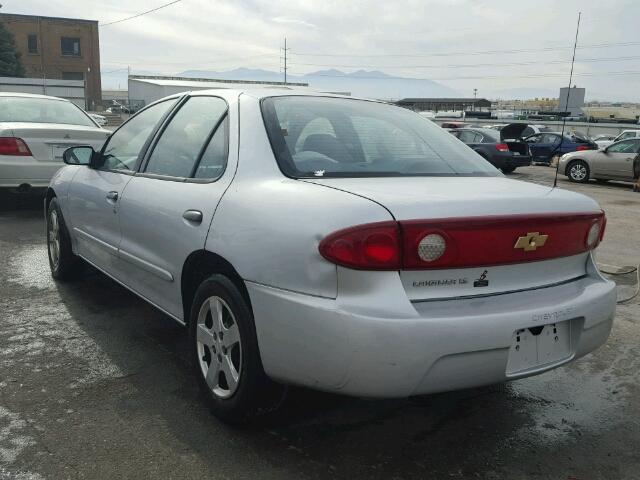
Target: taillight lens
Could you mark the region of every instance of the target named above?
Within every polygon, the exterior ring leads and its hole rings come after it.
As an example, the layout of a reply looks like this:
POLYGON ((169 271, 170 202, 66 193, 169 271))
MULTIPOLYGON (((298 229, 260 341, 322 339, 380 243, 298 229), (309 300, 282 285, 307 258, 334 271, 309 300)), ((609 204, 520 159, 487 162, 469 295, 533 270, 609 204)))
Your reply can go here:
POLYGON ((509 151, 509 148, 507 144, 501 143, 499 143, 495 145, 496 150, 500 151, 501 152, 505 152, 509 151))
POLYGON ((319 250, 323 257, 336 264, 356 269, 379 270, 397 270, 401 268, 401 256, 399 226, 396 222, 382 222, 349 228, 335 232, 322 240, 319 246, 319 250))
POLYGON ((542 215, 519 215, 383 222, 352 227, 332 233, 321 241, 319 247, 320 253, 328 260, 335 264, 351 268, 368 270, 433 269, 461 268, 522 263, 575 255, 595 248, 603 238, 606 221, 604 213, 542 215))
POLYGON ((0 155, 13 156, 32 156, 31 152, 26 144, 22 139, 14 137, 0 137, 0 155))
POLYGON ((590 148, 589 146, 583 145, 579 145, 576 147, 576 151, 580 151, 589 150, 590 148))

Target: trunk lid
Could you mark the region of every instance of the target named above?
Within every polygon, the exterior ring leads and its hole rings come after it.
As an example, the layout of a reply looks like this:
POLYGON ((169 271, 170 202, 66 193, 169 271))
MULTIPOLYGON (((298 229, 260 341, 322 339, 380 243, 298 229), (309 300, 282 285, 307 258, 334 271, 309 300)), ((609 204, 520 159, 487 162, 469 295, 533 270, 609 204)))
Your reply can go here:
POLYGON ((110 132, 101 128, 66 124, 36 123, 0 123, 0 130, 3 136, 14 136, 22 139, 27 145, 37 161, 50 162, 54 161, 62 163, 62 153, 69 147, 81 145, 89 145, 99 151, 110 132))
POLYGON ((528 126, 527 124, 519 123, 513 123, 507 125, 500 130, 500 138, 502 142, 508 145, 510 151, 515 155, 526 156, 530 155, 528 144, 523 139, 523 132, 528 126))
POLYGON ((522 135, 524 131, 528 126, 527 124, 519 123, 514 123, 504 126, 500 131, 500 137, 502 141, 511 140, 520 140, 523 138, 522 135))
MULTIPOLYGON (((522 216, 550 216, 580 213, 597 213, 601 210, 596 202, 586 196, 558 189, 499 177, 414 177, 388 178, 338 178, 310 179, 309 182, 345 191, 370 199, 386 208, 398 221, 479 217, 522 216)), ((407 295, 413 301, 504 293, 548 286, 572 280, 585 275, 589 251, 552 259, 542 259, 534 252, 530 255, 523 255, 523 262, 492 266, 490 249, 494 245, 488 245, 486 266, 455 268, 437 268, 400 271, 400 275, 407 295)), ((507 240, 500 238, 503 249, 513 249, 518 238, 533 232, 545 233, 539 222, 532 222, 530 228, 525 221, 507 240)))

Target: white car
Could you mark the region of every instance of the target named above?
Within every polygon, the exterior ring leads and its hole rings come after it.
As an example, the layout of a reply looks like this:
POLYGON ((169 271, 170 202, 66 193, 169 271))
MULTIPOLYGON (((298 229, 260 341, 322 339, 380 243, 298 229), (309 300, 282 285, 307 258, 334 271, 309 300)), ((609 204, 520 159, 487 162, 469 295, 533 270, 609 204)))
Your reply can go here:
POLYGON ((77 145, 90 145, 99 150, 110 132, 101 128, 81 109, 69 101, 55 97, 18 93, 0 92, 0 188, 27 190, 32 187, 45 188, 57 170, 64 165, 62 158, 63 153, 67 148, 77 145))
POLYGON ((284 89, 212 90, 172 95, 145 108, 116 130, 99 153, 82 146, 65 152, 66 166, 53 178, 46 196, 47 239, 53 277, 62 280, 81 274, 82 258, 188 328, 193 372, 215 414, 224 420, 241 421, 272 404, 282 384, 295 384, 342 394, 381 398, 410 396, 490 384, 538 374, 581 357, 607 341, 617 304, 615 284, 599 275, 592 254, 604 234, 605 216, 596 201, 579 194, 509 179, 445 130, 406 109, 377 102, 284 89))
POLYGON ((600 149, 604 149, 613 143, 618 142, 623 140, 627 140, 640 138, 640 129, 631 129, 629 130, 625 130, 617 136, 611 140, 594 140, 600 149))
POLYGON ((107 120, 104 116, 94 113, 88 113, 88 114, 99 126, 103 126, 107 124, 107 120))

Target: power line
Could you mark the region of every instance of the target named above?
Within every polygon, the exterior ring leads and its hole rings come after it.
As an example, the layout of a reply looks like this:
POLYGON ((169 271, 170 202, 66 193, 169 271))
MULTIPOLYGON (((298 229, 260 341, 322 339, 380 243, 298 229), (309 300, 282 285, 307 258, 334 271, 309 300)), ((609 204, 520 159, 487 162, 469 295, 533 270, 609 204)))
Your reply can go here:
POLYGON ((100 27, 102 27, 119 23, 133 19, 159 10, 180 2, 183 0, 174 0, 170 2, 157 7, 150 10, 139 13, 126 18, 106 23, 99 24, 100 27))
MULTIPOLYGON (((571 63, 571 60, 556 60, 554 61, 536 61, 497 63, 458 64, 438 65, 370 65, 321 64, 290 62, 291 65, 306 66, 343 68, 373 68, 396 69, 419 68, 460 68, 499 67, 522 66, 541 64, 545 65, 562 64, 566 64, 571 63)), ((628 56, 624 57, 607 57, 580 59, 579 62, 621 61, 634 60, 640 59, 640 56, 628 56)))
MULTIPOLYGON (((325 57, 361 57, 365 58, 384 57, 417 57, 455 56, 478 55, 505 54, 516 54, 555 51, 570 50, 574 47, 562 46, 556 47, 548 47, 532 49, 518 49, 496 50, 452 52, 438 52, 415 54, 392 53, 386 54, 333 54, 323 53, 291 52, 291 55, 298 56, 325 57)), ((619 46, 639 46, 640 42, 619 42, 617 43, 608 43, 594 44, 578 46, 577 49, 604 48, 619 46)))

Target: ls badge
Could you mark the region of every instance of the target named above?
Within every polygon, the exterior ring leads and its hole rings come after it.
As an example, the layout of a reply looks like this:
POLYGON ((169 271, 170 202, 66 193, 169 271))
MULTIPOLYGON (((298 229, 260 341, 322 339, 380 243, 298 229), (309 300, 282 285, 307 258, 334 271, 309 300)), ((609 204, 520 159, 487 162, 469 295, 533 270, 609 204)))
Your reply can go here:
POLYGON ((526 236, 522 236, 518 238, 514 246, 514 249, 518 249, 520 248, 526 251, 534 251, 538 248, 544 246, 548 238, 548 235, 541 234, 538 232, 529 232, 526 236))

